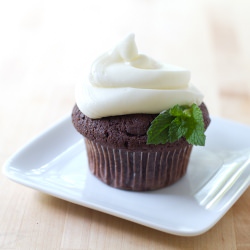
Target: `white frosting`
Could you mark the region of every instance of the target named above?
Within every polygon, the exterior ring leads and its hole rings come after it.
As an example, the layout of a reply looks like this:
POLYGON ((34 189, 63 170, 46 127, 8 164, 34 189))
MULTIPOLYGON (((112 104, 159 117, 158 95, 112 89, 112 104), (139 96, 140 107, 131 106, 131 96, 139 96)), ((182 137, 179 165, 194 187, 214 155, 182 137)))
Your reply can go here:
POLYGON ((157 114, 164 110, 168 109, 177 104, 182 105, 190 105, 194 103, 200 105, 203 99, 201 92, 190 83, 190 72, 183 68, 158 62, 151 58, 143 54, 139 54, 134 39, 134 34, 128 36, 112 50, 99 57, 92 65, 89 79, 86 83, 77 85, 76 90, 76 102, 78 107, 84 114, 93 119, 110 116, 140 113, 157 114))

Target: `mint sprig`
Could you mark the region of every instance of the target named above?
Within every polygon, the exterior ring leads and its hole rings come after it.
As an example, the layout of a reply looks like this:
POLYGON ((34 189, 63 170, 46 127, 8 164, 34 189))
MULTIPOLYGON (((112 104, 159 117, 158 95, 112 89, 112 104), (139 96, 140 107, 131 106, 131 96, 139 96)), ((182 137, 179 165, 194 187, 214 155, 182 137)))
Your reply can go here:
POLYGON ((177 105, 167 110, 160 113, 152 122, 147 132, 147 144, 164 144, 168 142, 172 143, 178 140, 182 137, 186 139, 189 144, 204 146, 206 137, 205 132, 204 124, 202 112, 196 104, 192 104, 191 106, 183 106, 177 105))

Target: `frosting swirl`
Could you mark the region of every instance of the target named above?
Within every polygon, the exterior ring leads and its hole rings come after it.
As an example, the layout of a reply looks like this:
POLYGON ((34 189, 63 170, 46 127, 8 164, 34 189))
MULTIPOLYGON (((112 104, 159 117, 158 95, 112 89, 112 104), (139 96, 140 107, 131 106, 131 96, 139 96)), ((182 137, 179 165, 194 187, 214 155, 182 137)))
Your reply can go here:
POLYGON ((94 61, 92 65, 88 82, 76 86, 76 102, 78 107, 84 114, 93 119, 111 116, 140 113, 157 114, 164 110, 168 109, 177 104, 182 105, 190 105, 193 103, 200 105, 203 99, 201 92, 190 83, 190 72, 183 68, 158 62, 148 56, 138 53, 133 34, 130 34, 112 50, 105 53, 94 61))

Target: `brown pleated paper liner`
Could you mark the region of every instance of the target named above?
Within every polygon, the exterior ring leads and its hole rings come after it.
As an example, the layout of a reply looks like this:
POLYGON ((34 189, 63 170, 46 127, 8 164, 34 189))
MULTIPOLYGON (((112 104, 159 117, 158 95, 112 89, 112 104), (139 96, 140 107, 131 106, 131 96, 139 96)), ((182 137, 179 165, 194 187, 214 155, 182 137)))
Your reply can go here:
POLYGON ((192 145, 186 145, 177 149, 167 150, 159 152, 150 150, 149 152, 141 151, 133 151, 125 149, 118 149, 101 145, 101 144, 91 141, 85 138, 90 171, 99 179, 106 184, 119 189, 135 191, 141 191, 154 190, 169 186, 179 180, 186 173, 190 155, 192 149, 192 145))

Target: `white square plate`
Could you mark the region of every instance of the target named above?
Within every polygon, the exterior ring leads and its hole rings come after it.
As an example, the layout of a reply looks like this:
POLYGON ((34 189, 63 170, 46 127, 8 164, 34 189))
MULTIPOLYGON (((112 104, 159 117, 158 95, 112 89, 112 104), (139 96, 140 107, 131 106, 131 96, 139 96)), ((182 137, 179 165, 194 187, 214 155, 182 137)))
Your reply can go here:
POLYGON ((211 228, 231 207, 248 187, 250 182, 250 150, 250 128, 234 122, 212 117, 212 122, 207 131, 207 139, 205 148, 194 147, 191 157, 187 173, 180 181, 169 187, 160 190, 147 192, 135 192, 119 190, 108 186, 96 179, 88 170, 88 162, 82 137, 76 132, 71 122, 71 117, 67 116, 23 147, 6 162, 3 169, 5 175, 14 181, 62 199, 144 225, 162 231, 177 235, 190 236, 202 234, 211 228))

